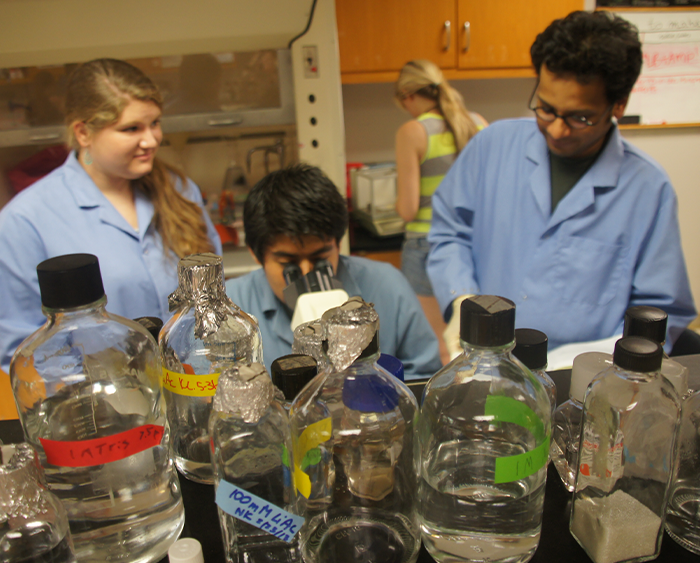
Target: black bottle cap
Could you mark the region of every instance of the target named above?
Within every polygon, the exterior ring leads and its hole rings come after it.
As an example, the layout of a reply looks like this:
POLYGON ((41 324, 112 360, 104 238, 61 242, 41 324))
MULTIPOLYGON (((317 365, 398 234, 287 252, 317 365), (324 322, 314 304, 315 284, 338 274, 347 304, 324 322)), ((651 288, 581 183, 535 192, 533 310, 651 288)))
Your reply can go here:
POLYGON ((379 335, 376 331, 372 339, 357 359, 363 359, 370 356, 379 353, 379 344, 378 339, 379 335))
POLYGON ((293 401, 298 393, 317 375, 317 362, 312 356, 301 354, 289 354, 276 359, 271 366, 271 377, 272 381, 283 393, 286 400, 293 401))
POLYGON ((484 347, 493 347, 502 346, 513 342, 514 338, 515 312, 515 304, 507 298, 491 295, 476 295, 462 301, 460 313, 460 339, 472 345, 484 347))
POLYGON ((157 344, 159 341, 159 333, 163 326, 163 322, 160 318, 156 317, 140 317, 133 320, 142 325, 154 338, 157 344))
POLYGON ((547 364, 548 339, 545 333, 538 330, 526 328, 515 329, 515 346, 512 353, 516 357, 526 366, 531 370, 535 369, 539 370, 545 368, 547 364))
POLYGON ((625 313, 624 322, 623 336, 637 336, 647 338, 658 343, 664 343, 666 339, 666 332, 668 316, 666 312, 658 308, 650 306, 634 306, 628 308, 625 313))
POLYGON ((37 267, 37 272, 42 304, 45 307, 52 309, 64 309, 78 307, 90 304, 100 299, 105 295, 98 260, 96 256, 89 254, 69 254, 48 259, 40 263, 37 267))
POLYGON ((613 358, 613 363, 619 367, 626 370, 642 373, 658 371, 662 364, 663 354, 663 350, 659 344, 646 338, 634 336, 620 338, 616 343, 613 358))

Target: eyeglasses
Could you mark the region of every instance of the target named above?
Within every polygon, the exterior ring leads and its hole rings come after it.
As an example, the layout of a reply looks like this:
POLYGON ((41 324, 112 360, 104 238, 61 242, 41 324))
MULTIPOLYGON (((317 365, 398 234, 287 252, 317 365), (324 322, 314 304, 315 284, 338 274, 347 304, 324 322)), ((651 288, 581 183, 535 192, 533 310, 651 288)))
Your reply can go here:
POLYGON ((533 106, 533 101, 539 84, 537 84, 529 102, 529 109, 535 113, 538 118, 545 122, 552 123, 558 118, 562 119, 567 126, 571 129, 579 130, 596 125, 600 122, 609 111, 613 108, 614 104, 609 105, 601 117, 595 122, 584 116, 574 114, 566 115, 557 114, 553 109, 540 106, 533 106))

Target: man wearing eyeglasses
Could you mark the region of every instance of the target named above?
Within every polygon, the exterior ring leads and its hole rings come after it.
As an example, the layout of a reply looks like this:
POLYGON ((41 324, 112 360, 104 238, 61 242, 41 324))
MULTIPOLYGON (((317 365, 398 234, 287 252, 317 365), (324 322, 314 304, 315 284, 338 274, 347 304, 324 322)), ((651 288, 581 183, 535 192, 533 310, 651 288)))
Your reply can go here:
POLYGON ((575 12, 551 24, 532 44, 531 56, 538 80, 529 104, 535 118, 498 121, 479 133, 464 149, 432 197, 433 219, 428 239, 431 245, 427 269, 437 298, 450 323, 445 338, 453 353, 458 350, 459 305, 465 295, 497 294, 516 302, 516 326, 539 329, 549 336, 550 351, 560 345, 609 339, 622 333, 625 309, 633 305, 652 305, 668 312, 667 349, 696 314, 680 243, 676 197, 668 176, 656 162, 623 139, 616 125, 641 68, 642 56, 637 31, 630 23, 608 12, 575 12))

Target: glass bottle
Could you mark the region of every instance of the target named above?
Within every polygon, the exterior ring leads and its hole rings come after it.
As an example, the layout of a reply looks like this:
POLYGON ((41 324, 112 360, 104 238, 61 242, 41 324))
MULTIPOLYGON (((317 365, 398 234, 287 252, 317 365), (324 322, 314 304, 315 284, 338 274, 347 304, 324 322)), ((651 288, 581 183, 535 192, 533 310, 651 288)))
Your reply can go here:
POLYGON ((420 459, 418 497, 423 544, 438 563, 463 561, 526 562, 534 555, 540 537, 550 435, 550 402, 542 383, 510 354, 514 346, 515 305, 509 300, 498 296, 480 295, 467 298, 461 303, 460 338, 465 351, 435 374, 426 386, 416 431, 420 459))
POLYGON ((678 470, 670 496, 665 525, 666 530, 673 539, 682 546, 695 554, 700 555, 700 390, 696 392, 682 402, 681 426, 679 432, 679 461, 678 470))
POLYGON ((139 323, 108 313, 97 257, 87 254, 58 256, 38 264, 37 271, 42 303, 47 322, 22 343, 13 357, 10 368, 13 390, 26 439, 37 452, 49 488, 63 503, 67 511, 77 558, 81 561, 129 561, 133 563, 144 563, 160 559, 177 538, 184 524, 184 511, 178 480, 169 453, 169 436, 160 384, 161 365, 158 350, 152 338, 139 323))
POLYGON ((0 561, 7 563, 76 563, 66 510, 55 495, 47 490, 43 481, 35 452, 29 444, 23 444, 0 446, 0 561))
POLYGON ((316 360, 311 356, 304 354, 291 354, 280 357, 274 360, 271 366, 271 379, 273 384, 282 391, 285 399, 284 405, 288 413, 293 401, 301 390, 317 375, 318 369, 316 360))
POLYGON ((573 362, 569 394, 569 399, 563 403, 555 410, 552 426, 552 439, 550 449, 550 457, 555 466, 566 489, 570 492, 574 492, 576 475, 578 466, 578 451, 579 447, 584 396, 588 386, 595 376, 612 366, 612 354, 601 352, 592 351, 580 354, 574 358, 573 362))
POLYGON ((307 519, 301 532, 300 543, 305 563, 338 562, 369 563, 376 560, 385 563, 416 562, 420 541, 415 504, 416 477, 414 465, 413 428, 417 405, 414 395, 403 383, 379 365, 378 316, 372 306, 355 297, 339 307, 329 310, 323 315, 323 330, 328 342, 328 355, 331 365, 302 390, 293 403, 290 416, 294 449, 294 475, 299 513, 307 519))
POLYGON ((210 419, 209 427, 213 448, 212 458, 216 482, 216 497, 227 563, 292 563, 300 561, 298 535, 303 519, 294 513, 294 493, 291 481, 291 440, 288 415, 284 407, 282 394, 273 384, 265 368, 256 362, 224 369, 221 373, 210 419))
POLYGON ((549 398, 551 406, 551 414, 553 414, 557 404, 557 392, 555 383, 546 372, 547 364, 547 357, 548 339, 545 333, 538 330, 526 328, 515 329, 515 346, 513 350, 513 355, 525 365, 540 381, 545 389, 549 398))
POLYGON ((665 514, 676 463, 676 440, 680 414, 680 400, 672 384, 659 374, 663 352, 659 344, 642 337, 625 337, 617 341, 613 356, 614 364, 591 382, 585 395, 579 453, 579 464, 570 523, 570 532, 595 563, 615 563, 621 561, 646 561, 659 556, 665 514))
MULTIPOLYGON (((659 308, 648 306, 634 306, 628 308, 625 313, 623 336, 636 336, 648 338, 663 347, 665 343, 668 314, 659 308)), ((671 359, 664 353, 660 371, 674 386, 682 399, 688 395, 688 369, 684 366, 671 359)))
POLYGON ((176 467, 186 478, 200 483, 213 484, 214 480, 211 461, 208 421, 220 371, 236 362, 252 363, 262 361, 261 334, 256 320, 244 312, 228 298, 225 292, 222 258, 212 253, 190 255, 181 259, 178 265, 178 288, 169 298, 171 311, 175 311, 174 315, 165 325, 160 334, 160 348, 163 361, 163 386, 168 418, 172 434, 172 450, 176 467))

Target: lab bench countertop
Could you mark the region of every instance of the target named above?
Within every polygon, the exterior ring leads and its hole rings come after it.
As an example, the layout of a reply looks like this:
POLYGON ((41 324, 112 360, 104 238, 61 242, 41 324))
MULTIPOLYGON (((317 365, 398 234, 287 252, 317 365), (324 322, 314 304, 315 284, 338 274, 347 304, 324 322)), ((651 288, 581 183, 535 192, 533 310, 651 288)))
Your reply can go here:
MULTIPOLYGON (((531 561, 535 563, 565 562, 570 563, 590 563, 590 559, 569 532, 569 519, 572 494, 566 491, 553 464, 549 464, 544 505, 541 537, 538 548, 531 561)), ((225 563, 225 559, 213 487, 192 482, 179 475, 185 509, 186 519, 182 537, 194 537, 202 544, 205 563, 225 563)), ((664 532, 661 551, 656 561, 660 563, 697 563, 700 558, 680 546, 664 532)), ((19 421, 0 421, 0 437, 5 443, 20 442, 24 439, 19 421)), ((560 403, 568 399, 571 370, 562 370, 549 373, 557 386, 557 402, 560 403)), ((690 369, 690 388, 697 390, 700 386, 700 355, 673 358, 690 369)), ((407 383, 420 403, 426 381, 412 381, 407 383)), ((434 563, 433 559, 422 546, 417 563, 434 563)), ((166 556, 161 563, 168 562, 166 556)))

